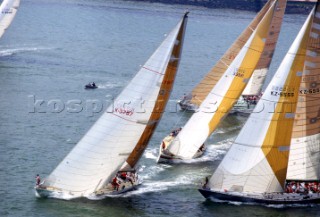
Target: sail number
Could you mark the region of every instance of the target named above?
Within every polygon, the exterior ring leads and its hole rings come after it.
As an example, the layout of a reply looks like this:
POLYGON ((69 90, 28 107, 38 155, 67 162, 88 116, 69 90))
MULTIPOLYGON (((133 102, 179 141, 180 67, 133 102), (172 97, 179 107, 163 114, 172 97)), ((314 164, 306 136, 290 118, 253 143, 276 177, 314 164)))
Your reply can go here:
POLYGON ((245 73, 245 70, 240 68, 235 68, 234 72, 233 73, 234 76, 238 77, 243 78, 245 73))
POLYGON ((9 9, 5 9, 0 12, 3 14, 11 14, 13 12, 9 9))
POLYGON ((320 91, 320 89, 318 88, 312 88, 310 89, 304 89, 300 90, 300 94, 312 94, 319 93, 320 91))
POLYGON ((273 96, 288 97, 294 97, 294 93, 292 92, 283 92, 275 91, 271 91, 271 95, 273 96))

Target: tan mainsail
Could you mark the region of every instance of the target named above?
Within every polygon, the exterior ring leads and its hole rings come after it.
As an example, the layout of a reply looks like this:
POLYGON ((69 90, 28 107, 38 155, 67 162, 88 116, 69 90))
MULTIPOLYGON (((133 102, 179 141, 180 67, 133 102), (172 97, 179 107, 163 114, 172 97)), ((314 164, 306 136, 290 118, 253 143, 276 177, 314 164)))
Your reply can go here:
MULTIPOLYGON (((132 169, 139 160, 145 149, 163 113, 171 93, 175 78, 178 67, 179 61, 181 57, 181 54, 185 31, 185 26, 188 19, 184 19, 177 37, 175 45, 173 49, 171 57, 162 82, 158 96, 156 100, 156 103, 146 128, 145 129, 137 144, 132 152, 129 156, 126 162, 132 169)), ((187 17, 187 14, 184 16, 187 17)))
POLYGON ((313 18, 313 23, 308 44, 306 55, 305 66, 302 77, 299 93, 299 97, 293 130, 291 144, 287 179, 292 180, 311 181, 320 180, 320 7, 317 7, 315 16, 313 18))
POLYGON ((261 93, 264 82, 271 63, 276 46, 280 32, 283 18, 286 8, 287 0, 278 0, 276 5, 268 34, 265 47, 258 63, 255 70, 250 79, 245 89, 241 95, 258 95, 261 93))
MULTIPOLYGON (((270 7, 271 3, 275 1, 269 0, 266 4, 261 10, 255 18, 249 25, 235 41, 222 57, 200 82, 191 92, 192 98, 190 102, 195 105, 199 106, 207 96, 225 72, 231 63, 237 55, 258 25, 263 17, 270 7)), ((261 61, 258 63, 257 68, 262 69, 268 68, 270 64, 272 57, 276 44, 279 33, 286 4, 286 0, 280 0, 276 8, 275 15, 273 18, 267 41, 267 46, 265 52, 263 53, 261 61)), ((260 77, 259 73, 265 74, 265 72, 257 72, 255 76, 260 77)))

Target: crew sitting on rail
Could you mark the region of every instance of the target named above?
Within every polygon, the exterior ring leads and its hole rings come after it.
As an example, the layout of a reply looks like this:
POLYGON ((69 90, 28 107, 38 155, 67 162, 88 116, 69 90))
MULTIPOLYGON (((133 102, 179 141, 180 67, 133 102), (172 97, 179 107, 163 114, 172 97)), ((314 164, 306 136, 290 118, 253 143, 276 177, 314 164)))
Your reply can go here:
POLYGON ((178 134, 182 129, 181 126, 180 128, 173 130, 170 134, 170 136, 176 137, 178 134))

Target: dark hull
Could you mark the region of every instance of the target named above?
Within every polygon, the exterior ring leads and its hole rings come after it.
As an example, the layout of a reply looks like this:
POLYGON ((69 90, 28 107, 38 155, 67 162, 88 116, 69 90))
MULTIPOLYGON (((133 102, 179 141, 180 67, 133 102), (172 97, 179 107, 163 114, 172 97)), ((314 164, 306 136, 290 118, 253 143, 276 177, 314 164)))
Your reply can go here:
POLYGON ((85 89, 96 89, 97 87, 98 86, 93 86, 87 85, 86 84, 85 89))
MULTIPOLYGON (((295 198, 291 197, 288 199, 289 198, 284 196, 281 198, 279 197, 275 199, 259 198, 231 194, 203 189, 199 189, 199 192, 206 198, 211 198, 224 202, 241 202, 248 203, 271 204, 309 204, 320 203, 320 194, 315 194, 312 196, 304 195, 300 195, 295 198)), ((282 194, 285 195, 287 194, 282 194)))

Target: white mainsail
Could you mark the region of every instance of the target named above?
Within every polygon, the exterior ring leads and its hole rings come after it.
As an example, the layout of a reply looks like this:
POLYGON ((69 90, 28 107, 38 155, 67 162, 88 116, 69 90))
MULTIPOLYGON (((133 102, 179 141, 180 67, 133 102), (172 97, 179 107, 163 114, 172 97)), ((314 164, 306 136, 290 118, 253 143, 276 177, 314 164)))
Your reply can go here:
POLYGON ((256 66, 264 49, 266 39, 272 18, 275 6, 275 2, 273 2, 269 9, 257 27, 221 78, 208 95, 200 106, 199 111, 191 117, 171 144, 169 144, 167 150, 172 154, 182 159, 192 159, 205 141, 217 127, 220 122, 227 114, 234 104, 238 99, 246 85, 256 66))
POLYGON ((290 144, 299 88, 303 70, 307 44, 314 10, 309 16, 292 45, 259 102, 226 155, 210 179, 209 184, 210 189, 217 191, 228 192, 253 193, 282 192, 286 176, 288 161, 290 144))
POLYGON ((7 28, 8 28, 15 16, 18 8, 20 4, 20 0, 4 0, 1 5, 0 8, 0 38, 1 38, 7 28))
POLYGON ((302 77, 302 81, 300 86, 299 97, 293 130, 293 133, 291 143, 287 177, 288 180, 303 181, 316 181, 320 180, 320 123, 319 119, 320 115, 320 95, 319 82, 320 72, 319 68, 320 58, 320 12, 318 8, 313 19, 313 23, 311 30, 309 42, 306 55, 306 62, 302 77))
MULTIPOLYGON (((44 184, 45 187, 69 194, 75 197, 87 196, 103 187, 115 174, 125 162, 136 147, 141 138, 145 137, 142 142, 147 143, 153 131, 146 131, 150 125, 154 129, 164 110, 158 110, 159 103, 164 107, 169 97, 180 59, 183 41, 187 20, 187 12, 184 17, 170 33, 158 48, 126 87, 119 95, 114 102, 98 120, 58 166, 48 177, 44 184), (153 118, 156 114, 157 118, 153 118)), ((144 150, 139 147, 138 147, 140 152, 144 150)), ((129 164, 132 168, 136 165, 129 164)), ((138 159, 135 158, 135 164, 138 159)))

